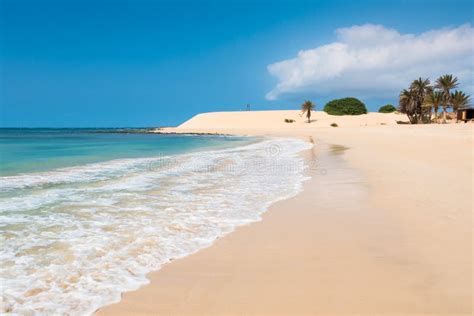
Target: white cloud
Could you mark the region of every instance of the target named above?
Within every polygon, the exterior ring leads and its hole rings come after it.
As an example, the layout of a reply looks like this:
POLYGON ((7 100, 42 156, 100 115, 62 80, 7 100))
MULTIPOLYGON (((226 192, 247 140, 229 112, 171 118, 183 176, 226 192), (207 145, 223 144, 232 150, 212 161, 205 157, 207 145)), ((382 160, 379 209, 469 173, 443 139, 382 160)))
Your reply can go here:
POLYGON ((331 94, 350 95, 362 97, 392 97, 413 80, 419 77, 428 77, 433 80, 442 74, 451 73, 459 78, 465 90, 470 93, 474 92, 472 79, 474 71, 473 59, 474 53, 474 28, 469 24, 457 27, 429 31, 418 35, 410 34, 401 34, 397 31, 380 25, 365 24, 365 25, 336 29, 337 41, 311 49, 300 51, 296 58, 285 60, 272 64, 267 67, 270 74, 278 78, 278 85, 266 95, 266 99, 273 100, 284 94, 300 94, 327 95, 331 94))

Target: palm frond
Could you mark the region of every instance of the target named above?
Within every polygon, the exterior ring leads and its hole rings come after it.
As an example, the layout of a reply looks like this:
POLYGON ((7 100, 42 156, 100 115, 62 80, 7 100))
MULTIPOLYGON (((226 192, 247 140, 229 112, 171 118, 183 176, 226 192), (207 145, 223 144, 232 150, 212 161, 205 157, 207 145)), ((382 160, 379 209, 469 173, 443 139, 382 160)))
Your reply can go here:
POLYGON ((461 91, 456 90, 455 92, 451 93, 451 103, 454 110, 456 110, 460 108, 469 107, 470 105, 470 96, 461 91))

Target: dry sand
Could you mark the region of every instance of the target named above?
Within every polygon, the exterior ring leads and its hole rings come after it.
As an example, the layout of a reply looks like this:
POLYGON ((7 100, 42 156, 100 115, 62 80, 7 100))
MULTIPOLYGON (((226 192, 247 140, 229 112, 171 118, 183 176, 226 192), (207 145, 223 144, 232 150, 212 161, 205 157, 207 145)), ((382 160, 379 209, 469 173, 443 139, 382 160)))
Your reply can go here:
POLYGON ((298 111, 203 113, 170 132, 215 132, 256 135, 280 135, 302 137, 316 142, 315 149, 304 153, 309 162, 316 160, 316 166, 307 171, 312 178, 305 183, 303 192, 296 197, 274 204, 258 223, 238 228, 235 232, 216 241, 214 245, 186 258, 174 261, 159 271, 150 274, 151 284, 133 292, 125 293, 121 302, 101 309, 99 315, 323 315, 359 314, 370 315, 460 314, 472 315, 473 145, 473 124, 459 124, 411 126, 394 123, 407 118, 396 114, 372 114, 355 117, 334 117, 318 112, 311 124, 305 123, 298 111), (291 124, 283 122, 284 118, 293 118, 297 121, 291 124), (339 124, 338 128, 328 127, 332 122, 339 124))

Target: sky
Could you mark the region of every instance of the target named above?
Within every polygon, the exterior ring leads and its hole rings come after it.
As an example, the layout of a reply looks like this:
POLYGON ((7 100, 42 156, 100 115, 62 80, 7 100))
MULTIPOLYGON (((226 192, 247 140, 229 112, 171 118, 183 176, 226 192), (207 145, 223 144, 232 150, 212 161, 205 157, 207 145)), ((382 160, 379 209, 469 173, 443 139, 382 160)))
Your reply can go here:
POLYGON ((474 54, 473 1, 367 0, 288 1, 282 0, 201 1, 103 0, 0 0, 0 127, 143 127, 176 125, 201 112, 243 110, 249 103, 252 110, 297 109, 304 100, 312 100, 319 110, 331 99, 352 96, 360 98, 372 112, 388 102, 396 105, 399 91, 420 76, 434 78, 447 72, 457 75, 465 92, 473 93, 473 58, 474 54))

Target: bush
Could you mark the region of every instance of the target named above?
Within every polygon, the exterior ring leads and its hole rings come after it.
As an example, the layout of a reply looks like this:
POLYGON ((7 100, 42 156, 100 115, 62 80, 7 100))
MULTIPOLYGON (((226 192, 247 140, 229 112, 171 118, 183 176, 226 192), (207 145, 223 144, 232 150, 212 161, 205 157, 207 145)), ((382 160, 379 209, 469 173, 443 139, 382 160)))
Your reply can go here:
POLYGON ((296 121, 293 119, 289 119, 285 118, 284 122, 287 123, 293 123, 296 121))
POLYGON ((381 107, 380 107, 378 112, 381 113, 392 113, 398 110, 393 106, 394 105, 388 104, 386 105, 385 105, 381 107))
POLYGON ((348 98, 336 99, 331 101, 326 104, 323 110, 327 113, 331 115, 357 115, 366 114, 367 110, 364 103, 355 98, 349 97, 348 98))
POLYGON ((329 125, 333 127, 338 127, 338 124, 337 123, 333 123, 329 125))

